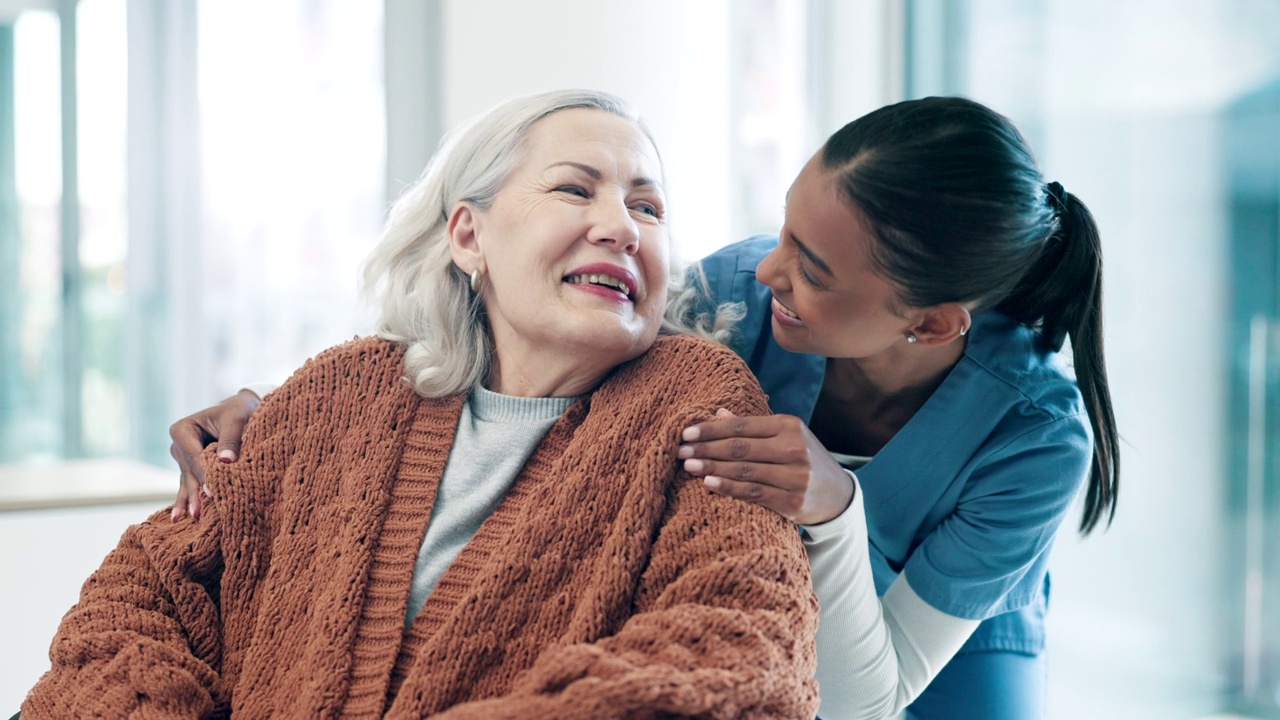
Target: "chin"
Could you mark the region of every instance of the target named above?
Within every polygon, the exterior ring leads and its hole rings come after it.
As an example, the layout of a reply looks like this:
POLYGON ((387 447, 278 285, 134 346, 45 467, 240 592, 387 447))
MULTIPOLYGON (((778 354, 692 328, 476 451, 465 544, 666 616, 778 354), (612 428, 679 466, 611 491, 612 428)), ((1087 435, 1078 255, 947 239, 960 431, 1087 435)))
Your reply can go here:
POLYGON ((786 327, 780 327, 777 321, 772 321, 772 334, 778 345, 791 352, 816 354, 820 352, 802 341, 808 339, 794 328, 786 327))
POLYGON ((656 333, 637 336, 633 335, 624 339, 620 337, 617 342, 609 344, 608 351, 618 357, 617 364, 622 364, 642 355, 652 347, 656 339, 656 333))
POLYGON ((603 357, 607 356, 613 360, 613 365, 619 365, 636 358, 651 348, 657 336, 657 327, 640 330, 635 328, 618 325, 611 327, 604 327, 599 322, 577 334, 573 339, 565 338, 565 344, 576 344, 586 352, 603 357))

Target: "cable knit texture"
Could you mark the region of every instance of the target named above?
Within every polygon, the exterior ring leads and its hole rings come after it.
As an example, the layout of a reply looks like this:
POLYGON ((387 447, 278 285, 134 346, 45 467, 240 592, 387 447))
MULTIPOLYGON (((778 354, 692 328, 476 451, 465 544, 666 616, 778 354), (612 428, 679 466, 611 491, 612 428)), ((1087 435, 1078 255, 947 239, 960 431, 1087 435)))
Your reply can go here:
POLYGON ((592 396, 578 401, 551 428, 503 501, 447 570, 408 631, 403 625, 412 574, 464 398, 423 399, 401 381, 403 348, 381 339, 360 339, 322 353, 265 400, 246 431, 241 461, 225 465, 203 455, 213 499, 200 521, 169 522, 167 510, 128 530, 64 618, 50 650, 52 667, 27 697, 22 718, 413 718, 814 717, 817 707, 814 640, 818 613, 797 529, 772 512, 710 493, 679 468, 675 455, 681 429, 725 407, 740 415, 767 413, 765 398, 744 364, 726 347, 687 337, 660 338, 651 351, 615 371, 592 396))

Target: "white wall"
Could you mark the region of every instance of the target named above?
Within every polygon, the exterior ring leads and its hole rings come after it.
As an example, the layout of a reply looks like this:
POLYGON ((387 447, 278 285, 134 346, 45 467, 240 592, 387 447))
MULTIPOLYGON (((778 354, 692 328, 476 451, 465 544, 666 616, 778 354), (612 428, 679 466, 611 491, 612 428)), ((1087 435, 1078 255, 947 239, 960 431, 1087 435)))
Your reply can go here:
POLYGON ((49 667, 48 649, 61 618, 77 600, 82 584, 117 543, 121 534, 130 525, 143 520, 160 505, 153 503, 60 510, 0 512, 0 600, 0 708, 0 718, 7 718, 17 711, 25 695, 49 667))

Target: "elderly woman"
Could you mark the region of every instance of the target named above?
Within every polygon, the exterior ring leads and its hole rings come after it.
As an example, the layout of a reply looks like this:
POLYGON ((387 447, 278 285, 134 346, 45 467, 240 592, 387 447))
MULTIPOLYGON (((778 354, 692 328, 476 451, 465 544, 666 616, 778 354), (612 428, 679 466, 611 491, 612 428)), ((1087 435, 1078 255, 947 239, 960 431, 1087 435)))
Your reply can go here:
POLYGON ((793 526, 771 511, 714 494, 676 467, 679 431, 725 407, 737 414, 767 413, 766 399, 741 360, 723 346, 684 335, 658 337, 672 274, 660 159, 648 133, 619 101, 603 94, 560 91, 502 104, 453 135, 398 204, 366 269, 364 285, 381 299, 380 337, 357 340, 322 353, 266 398, 246 431, 241 463, 205 462, 210 499, 199 521, 170 522, 166 512, 130 529, 87 584, 53 640, 52 667, 26 699, 22 717, 389 717, 813 717, 817 706, 814 639, 817 614, 802 543, 793 526))

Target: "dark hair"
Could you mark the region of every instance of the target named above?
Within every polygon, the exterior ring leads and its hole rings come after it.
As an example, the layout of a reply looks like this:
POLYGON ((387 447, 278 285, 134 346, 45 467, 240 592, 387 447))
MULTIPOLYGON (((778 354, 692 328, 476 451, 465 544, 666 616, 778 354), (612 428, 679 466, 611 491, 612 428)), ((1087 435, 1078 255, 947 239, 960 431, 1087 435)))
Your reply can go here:
POLYGON ((901 302, 918 308, 948 302, 974 303, 976 312, 993 308, 1036 330, 1041 350, 1057 352, 1070 337, 1077 379, 1093 432, 1094 454, 1080 530, 1087 535, 1105 515, 1108 525, 1114 516, 1119 478, 1118 435, 1104 366, 1101 315, 1101 249, 1096 223, 1085 205, 1055 182, 1046 185, 1025 140, 1008 119, 978 103, 960 98, 932 97, 889 105, 847 124, 827 141, 822 154, 823 167, 837 172, 844 196, 866 215, 878 240, 871 262, 899 287, 901 302))

